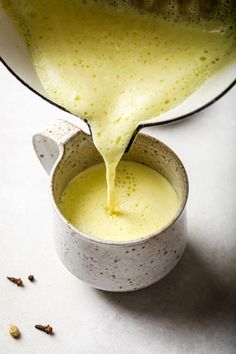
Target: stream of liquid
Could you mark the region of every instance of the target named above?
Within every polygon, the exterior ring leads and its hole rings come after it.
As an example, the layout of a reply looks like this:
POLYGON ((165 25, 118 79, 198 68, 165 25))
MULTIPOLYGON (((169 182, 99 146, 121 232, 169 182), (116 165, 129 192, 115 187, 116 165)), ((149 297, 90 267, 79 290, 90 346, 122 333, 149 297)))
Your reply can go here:
POLYGON ((119 209, 115 196, 115 176, 116 168, 135 129, 141 121, 147 121, 174 107, 184 100, 216 71, 221 69, 235 53, 235 28, 226 21, 221 22, 217 16, 209 21, 182 21, 170 18, 164 19, 149 13, 141 13, 136 9, 114 2, 108 6, 104 1, 40 0, 21 0, 17 1, 1 0, 4 6, 22 34, 29 51, 37 74, 47 93, 52 99, 89 123, 92 132, 94 144, 102 156, 106 165, 107 197, 108 210, 111 214, 119 209))

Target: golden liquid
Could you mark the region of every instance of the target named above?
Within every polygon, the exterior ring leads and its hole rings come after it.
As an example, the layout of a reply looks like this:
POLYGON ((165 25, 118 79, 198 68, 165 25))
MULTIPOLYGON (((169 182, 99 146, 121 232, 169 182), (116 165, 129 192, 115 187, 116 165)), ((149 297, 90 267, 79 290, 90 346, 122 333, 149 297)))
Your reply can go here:
POLYGON ((235 29, 224 21, 220 23, 217 19, 203 22, 183 22, 165 21, 159 17, 149 14, 141 14, 136 10, 121 5, 117 7, 105 5, 104 1, 42 0, 21 0, 17 1, 1 0, 23 35, 39 78, 50 97, 73 113, 88 121, 92 130, 93 140, 106 165, 107 191, 107 202, 110 212, 119 211, 120 190, 116 189, 117 201, 115 201, 114 191, 116 167, 137 125, 142 121, 147 121, 174 107, 187 98, 193 91, 216 71, 222 68, 234 53, 235 29))
POLYGON ((73 225, 81 231, 87 234, 101 239, 117 241, 124 241, 142 238, 156 232, 168 224, 178 211, 180 203, 176 193, 172 186, 162 175, 150 168, 141 164, 129 161, 121 161, 118 166, 116 176, 116 188, 117 202, 119 206, 119 212, 112 215, 107 214, 105 164, 98 164, 83 171, 70 182, 66 188, 61 198, 60 205, 61 212, 73 225))

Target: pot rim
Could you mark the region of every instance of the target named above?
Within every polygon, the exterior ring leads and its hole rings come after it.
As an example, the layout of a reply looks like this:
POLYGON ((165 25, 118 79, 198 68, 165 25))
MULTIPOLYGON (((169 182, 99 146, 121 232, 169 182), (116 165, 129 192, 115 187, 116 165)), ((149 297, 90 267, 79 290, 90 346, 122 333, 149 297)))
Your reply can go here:
MULTIPOLYGON (((236 85, 236 78, 233 78, 231 83, 227 86, 226 86, 224 90, 217 95, 206 103, 192 111, 174 118, 160 121, 161 122, 142 123, 137 126, 132 136, 126 149, 126 153, 129 150, 138 132, 142 129, 148 127, 161 125, 165 125, 177 122, 196 115, 198 113, 207 108, 224 96, 228 91, 236 85)), ((62 106, 53 101, 49 98, 36 90, 19 76, 6 62, 0 55, 0 61, 14 77, 30 90, 43 99, 49 103, 69 114, 74 116, 74 114, 69 111, 62 106)), ((81 119, 89 126, 85 118, 79 117, 81 119)))

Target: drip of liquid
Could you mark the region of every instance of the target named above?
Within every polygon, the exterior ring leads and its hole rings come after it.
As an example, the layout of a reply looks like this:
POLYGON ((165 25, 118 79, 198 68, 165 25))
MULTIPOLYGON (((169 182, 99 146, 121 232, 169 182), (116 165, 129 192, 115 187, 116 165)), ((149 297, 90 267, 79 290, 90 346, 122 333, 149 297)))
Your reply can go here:
MULTIPOLYGON (((214 73, 222 68, 235 53, 235 26, 220 11, 208 21, 195 20, 193 15, 189 21, 182 21, 176 14, 173 5, 171 11, 164 11, 166 20, 147 12, 142 13, 123 2, 113 2, 109 6, 105 1, 55 0, 20 0, 16 1, 2 0, 3 4, 21 32, 31 55, 34 66, 39 78, 50 97, 73 113, 87 120, 91 128, 94 143, 105 162, 108 191, 107 196, 108 209, 110 213, 120 209, 114 195, 116 168, 135 129, 140 122, 147 121, 176 106, 188 97, 194 90, 214 73)), ((191 7, 185 11, 192 11, 191 7)))
POLYGON ((168 224, 178 211, 180 203, 177 195, 173 187, 164 177, 154 170, 144 165, 135 162, 127 161, 121 161, 117 167, 116 182, 116 188, 117 202, 119 205, 119 211, 111 215, 106 212, 107 207, 106 202, 106 191, 105 164, 99 164, 85 170, 76 176, 66 187, 60 199, 60 209, 64 216, 77 228, 81 231, 87 234, 101 239, 117 241, 124 241, 138 239, 142 238, 156 232, 168 224))

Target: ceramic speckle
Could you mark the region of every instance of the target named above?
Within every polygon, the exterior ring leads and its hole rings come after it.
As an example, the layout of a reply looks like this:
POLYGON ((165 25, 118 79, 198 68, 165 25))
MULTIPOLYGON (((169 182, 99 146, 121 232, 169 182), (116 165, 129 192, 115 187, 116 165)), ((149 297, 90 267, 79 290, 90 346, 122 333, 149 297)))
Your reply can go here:
POLYGON ((92 141, 91 136, 87 135, 68 122, 58 121, 54 126, 42 133, 34 136, 33 141, 35 150, 43 166, 50 175, 51 183, 51 195, 54 206, 55 222, 55 231, 54 235, 57 254, 67 269, 77 277, 92 286, 101 289, 111 291, 132 291, 148 286, 159 280, 169 272, 179 261, 184 251, 186 243, 186 215, 184 210, 188 194, 188 182, 185 170, 180 160, 169 148, 159 141, 147 135, 139 134, 128 153, 122 157, 126 160, 131 160, 142 163, 158 171, 171 182, 175 189, 181 202, 181 209, 178 214, 169 225, 159 232, 139 240, 124 242, 111 242, 99 240, 84 234, 69 224, 60 213, 58 206, 61 195, 68 182, 80 172, 88 167, 101 162, 102 158, 95 148, 92 141))

